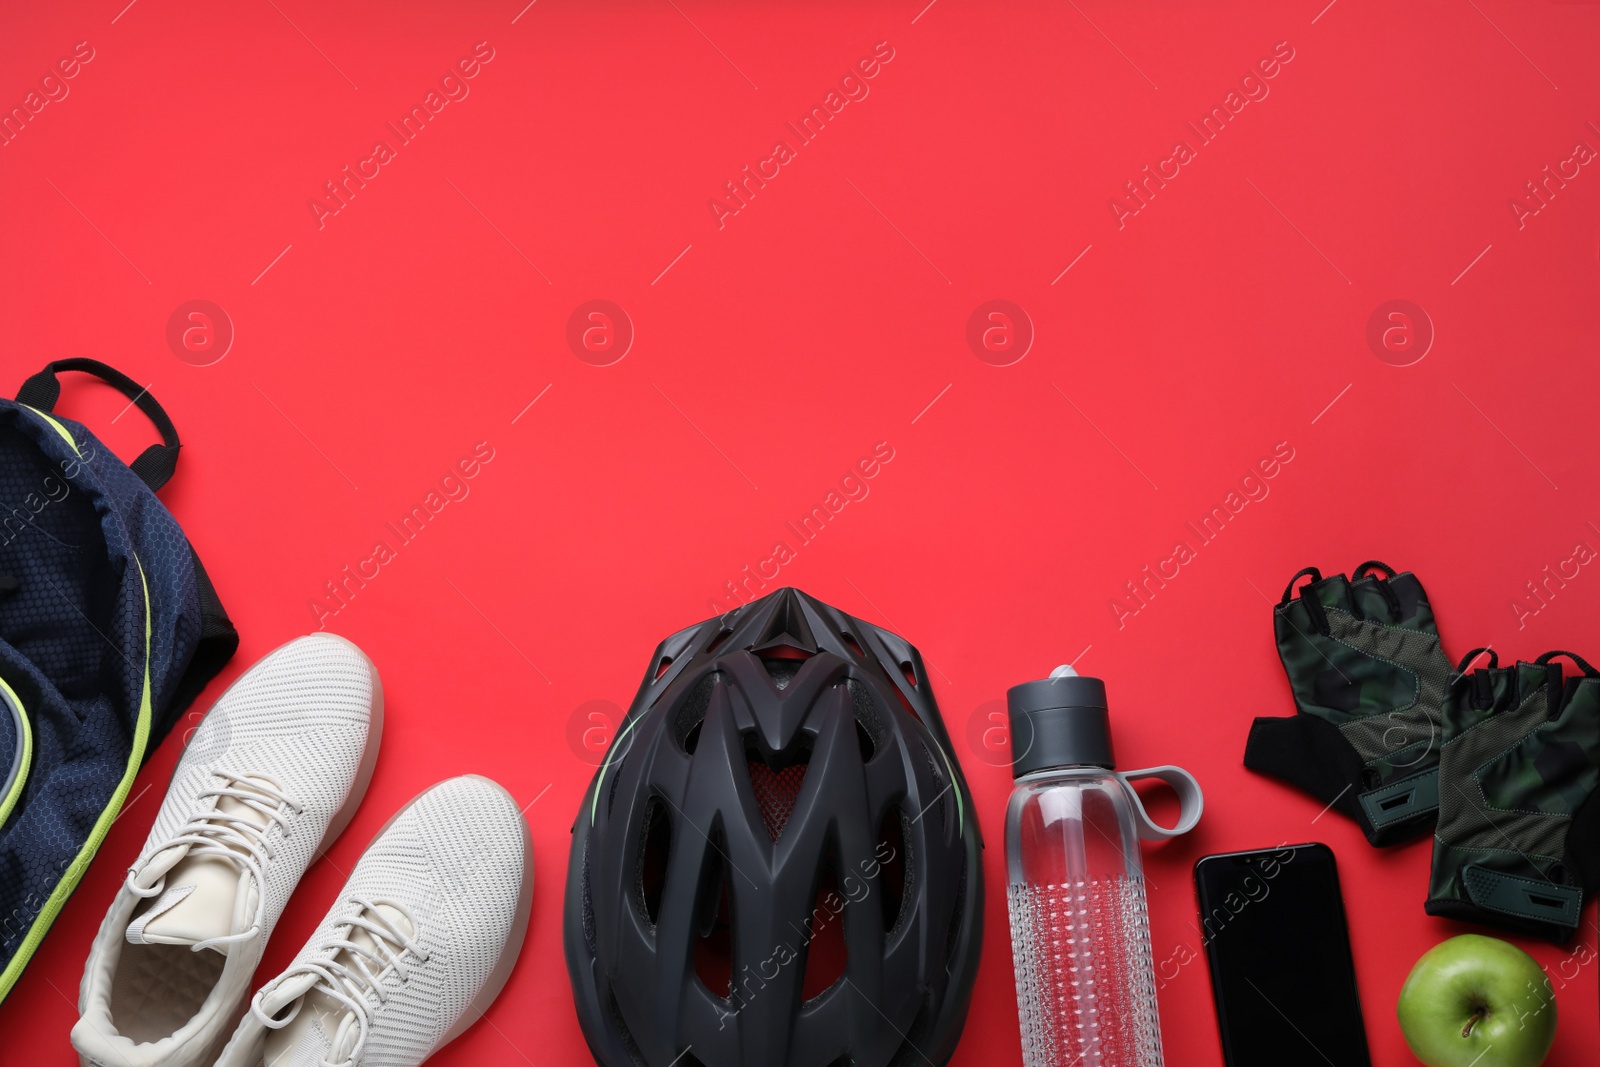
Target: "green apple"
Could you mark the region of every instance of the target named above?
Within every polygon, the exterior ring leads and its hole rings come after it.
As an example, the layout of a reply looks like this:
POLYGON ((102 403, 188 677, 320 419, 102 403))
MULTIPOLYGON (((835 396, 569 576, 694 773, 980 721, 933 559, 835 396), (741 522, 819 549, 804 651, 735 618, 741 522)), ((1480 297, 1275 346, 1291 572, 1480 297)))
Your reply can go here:
POLYGON ((1461 935, 1440 943, 1419 959, 1402 988, 1397 1007, 1400 1026, 1413 1054, 1428 1067, 1537 1067, 1546 1059, 1556 1033, 1557 1015, 1554 993, 1540 965, 1523 950, 1503 940, 1479 935, 1461 935))

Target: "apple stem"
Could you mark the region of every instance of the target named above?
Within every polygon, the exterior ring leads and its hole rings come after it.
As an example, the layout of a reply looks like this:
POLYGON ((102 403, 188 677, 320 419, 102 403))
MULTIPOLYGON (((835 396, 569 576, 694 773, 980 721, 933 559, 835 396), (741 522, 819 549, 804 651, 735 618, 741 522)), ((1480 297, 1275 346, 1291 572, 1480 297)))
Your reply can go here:
POLYGON ((1476 1025, 1483 1019, 1486 1014, 1486 1010, 1480 1008, 1470 1017, 1463 1029, 1461 1036, 1464 1038, 1470 1038, 1476 1025))

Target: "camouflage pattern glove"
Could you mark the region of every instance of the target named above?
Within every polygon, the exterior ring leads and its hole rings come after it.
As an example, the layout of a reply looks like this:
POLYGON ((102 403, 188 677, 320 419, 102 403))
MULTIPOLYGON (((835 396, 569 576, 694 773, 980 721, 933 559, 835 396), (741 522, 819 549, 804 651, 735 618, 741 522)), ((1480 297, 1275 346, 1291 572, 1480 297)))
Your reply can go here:
POLYGON ((1440 803, 1427 908, 1428 914, 1478 922, 1564 944, 1576 932, 1585 896, 1600 886, 1600 673, 1573 653, 1549 652, 1532 662, 1501 669, 1492 653, 1490 666, 1465 674, 1466 667, 1482 650, 1475 650, 1461 663, 1461 672, 1452 679, 1444 708, 1440 803), (1566 678, 1553 657, 1565 655, 1582 669, 1583 677, 1566 678))
POLYGON ((1427 833, 1437 818, 1439 717, 1452 665, 1442 651, 1434 617, 1420 582, 1410 572, 1398 573, 1376 560, 1358 566, 1349 580, 1342 573, 1324 578, 1315 567, 1295 574, 1273 614, 1276 640, 1299 713, 1289 718, 1257 718, 1252 725, 1244 760, 1246 768, 1285 780, 1357 822, 1373 846, 1396 844, 1427 833), (1295 584, 1307 575, 1313 580, 1295 596, 1295 584))

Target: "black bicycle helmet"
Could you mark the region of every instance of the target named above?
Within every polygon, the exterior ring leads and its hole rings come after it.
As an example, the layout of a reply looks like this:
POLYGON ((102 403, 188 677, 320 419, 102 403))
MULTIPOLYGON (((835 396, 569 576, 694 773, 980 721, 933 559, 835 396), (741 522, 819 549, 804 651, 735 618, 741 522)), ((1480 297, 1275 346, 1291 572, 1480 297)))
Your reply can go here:
POLYGON ((585 798, 574 829, 565 901, 565 948, 580 1024, 601 1067, 904 1067, 947 1064, 961 1035, 980 954, 983 910, 982 845, 969 790, 958 768, 918 651, 905 640, 792 589, 784 589, 664 640, 585 798))

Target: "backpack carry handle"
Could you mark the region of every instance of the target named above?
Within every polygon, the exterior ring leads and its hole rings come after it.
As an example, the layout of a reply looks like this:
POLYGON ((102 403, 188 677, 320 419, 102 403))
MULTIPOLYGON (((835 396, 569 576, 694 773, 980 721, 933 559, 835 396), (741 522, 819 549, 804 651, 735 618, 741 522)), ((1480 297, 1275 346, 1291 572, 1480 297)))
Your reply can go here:
POLYGON ((62 371, 75 371, 91 374, 115 388, 140 408, 161 434, 163 444, 149 446, 128 466, 152 491, 158 490, 169 481, 175 470, 181 443, 174 425, 162 406, 136 381, 106 364, 90 358, 69 358, 51 362, 42 370, 25 380, 16 397, 17 401, 43 412, 51 412, 60 396, 61 386, 57 374, 62 371))

